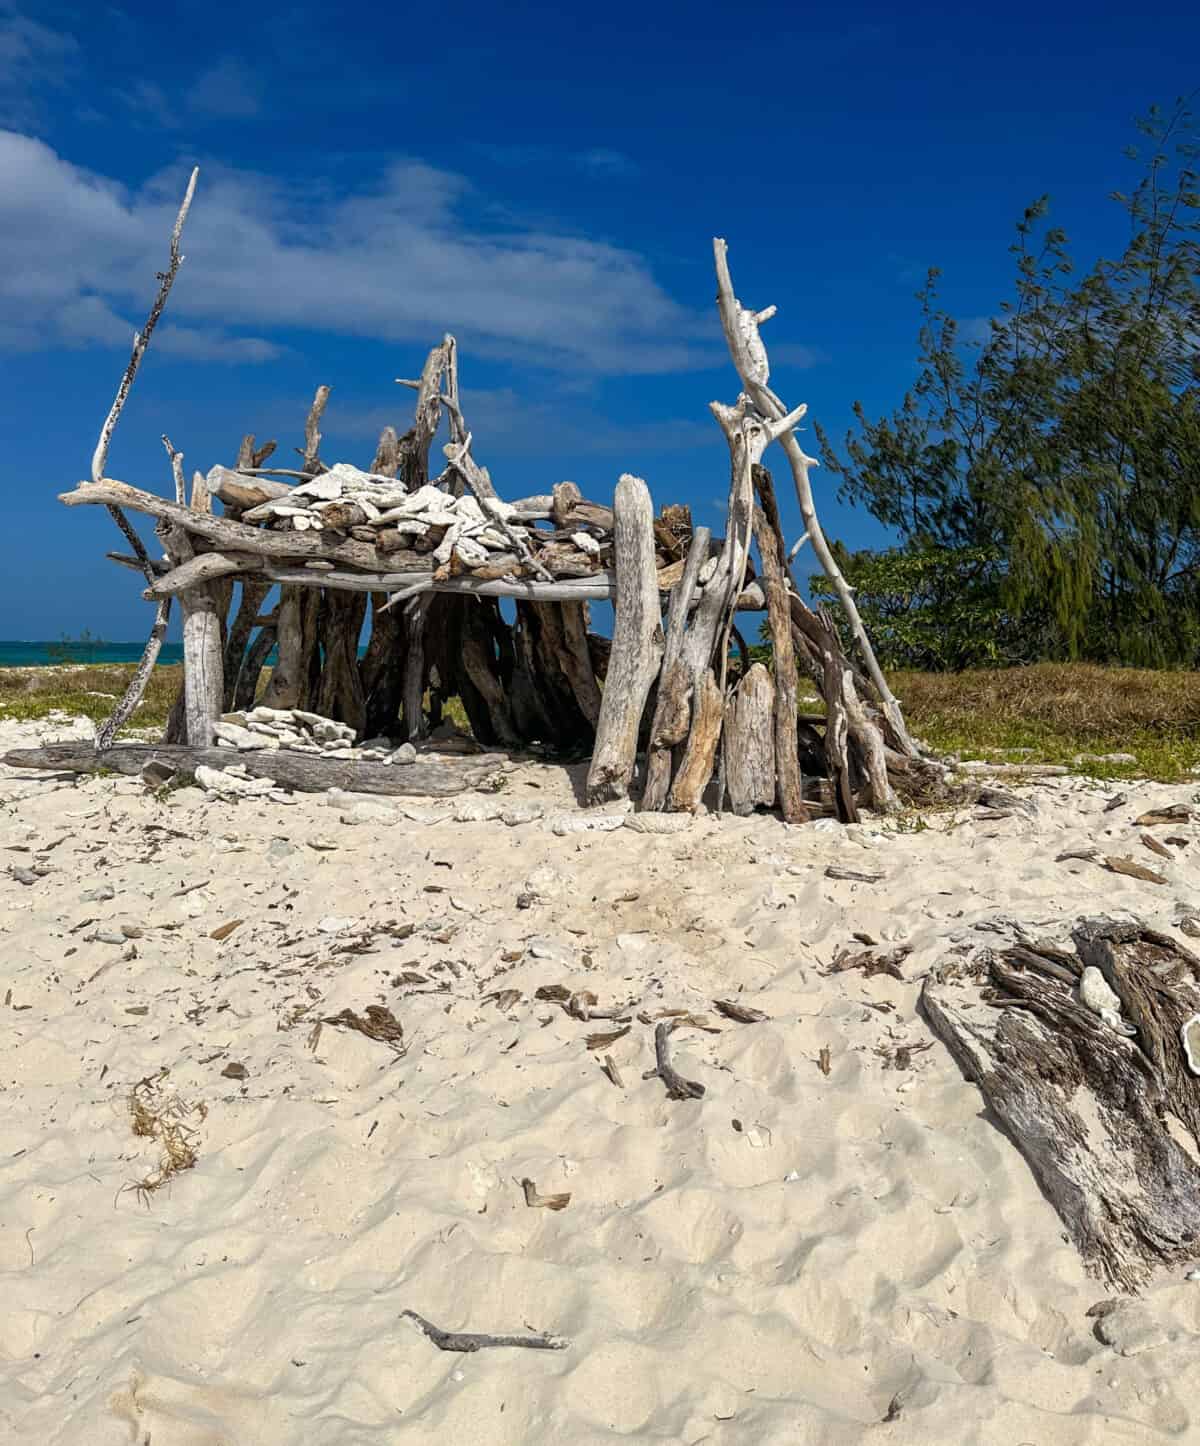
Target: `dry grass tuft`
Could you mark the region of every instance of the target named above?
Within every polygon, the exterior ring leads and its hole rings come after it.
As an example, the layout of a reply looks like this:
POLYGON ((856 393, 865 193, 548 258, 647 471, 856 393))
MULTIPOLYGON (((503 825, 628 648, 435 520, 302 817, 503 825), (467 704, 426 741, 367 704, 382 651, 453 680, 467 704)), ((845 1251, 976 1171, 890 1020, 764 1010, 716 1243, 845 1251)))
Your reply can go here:
POLYGON ((891 680, 912 730, 939 752, 1016 762, 1063 763, 1099 777, 1147 776, 1172 782, 1185 778, 1200 764, 1200 673, 1111 668, 1082 664, 1041 664, 1023 668, 972 671, 959 674, 895 673, 891 680), (1133 754, 1136 764, 1114 764, 1087 760, 1075 766, 1077 755, 1133 754))
POLYGON ((208 1108, 201 1103, 188 1104, 173 1093, 163 1092, 159 1087, 166 1071, 158 1076, 142 1080, 131 1090, 128 1100, 132 1131, 135 1136, 158 1141, 162 1151, 158 1166, 141 1180, 131 1182, 123 1188, 133 1190, 147 1206, 150 1196, 178 1175, 194 1167, 198 1157, 194 1142, 196 1128, 186 1122, 193 1118, 204 1121, 208 1108))

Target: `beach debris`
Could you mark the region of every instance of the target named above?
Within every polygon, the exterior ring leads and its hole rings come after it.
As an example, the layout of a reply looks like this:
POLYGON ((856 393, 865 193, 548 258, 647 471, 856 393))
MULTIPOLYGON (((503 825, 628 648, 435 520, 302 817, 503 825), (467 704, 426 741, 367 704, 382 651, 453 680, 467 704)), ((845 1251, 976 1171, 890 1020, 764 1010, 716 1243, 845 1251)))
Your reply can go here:
POLYGON ((767 1021, 770 1017, 764 1012, 728 999, 717 999, 713 1001, 714 1007, 719 1013, 736 1022, 747 1024, 767 1021))
POLYGON ((520 1182, 524 1195, 526 1206, 532 1208, 543 1208, 557 1212, 566 1208, 572 1197, 570 1192, 542 1195, 538 1192, 534 1181, 529 1178, 523 1178, 520 1182))
POLYGON ((851 881, 870 883, 876 883, 881 881, 887 876, 881 871, 872 871, 855 869, 836 864, 829 864, 824 871, 824 877, 832 880, 851 881))
POLYGON ((976 808, 992 811, 992 816, 998 818, 1010 816, 1016 811, 1033 818, 1037 812, 1037 803, 1031 799, 1024 799, 1006 790, 985 787, 980 789, 975 798, 976 808))
POLYGON ((1064 851, 1056 857, 1056 862, 1077 860, 1096 863, 1111 872, 1157 884, 1166 884, 1168 881, 1163 875, 1131 858, 1103 854, 1095 845, 1082 848, 1064 851))
POLYGON ((1195 811, 1191 806, 1184 804, 1178 804, 1150 810, 1134 820, 1136 826, 1142 827, 1191 821, 1195 816, 1195 811))
POLYGON ((15 865, 9 865, 8 874, 16 881, 27 887, 38 883, 39 875, 30 869, 15 865))
POLYGON ((216 941, 222 941, 231 936, 245 921, 241 919, 235 919, 219 926, 210 933, 209 937, 216 941))
POLYGON ((901 1417, 903 1409, 903 1403, 901 1395, 898 1391, 892 1397, 885 1414, 881 1419, 881 1424, 891 1424, 901 1417))
POLYGON ((319 1023, 335 1027, 353 1030, 370 1039, 390 1045, 399 1056, 407 1052, 403 1042, 403 1027, 387 1006, 367 1005, 362 1016, 347 1008, 341 1010, 337 1015, 324 1017, 319 1023))
POLYGON ((1149 834, 1144 833, 1140 837, 1142 843, 1146 848, 1160 856, 1169 859, 1173 857, 1170 849, 1164 844, 1149 834))
POLYGON ((197 1130, 187 1122, 194 1117, 202 1121, 207 1117, 207 1107, 201 1103, 188 1104, 176 1094, 163 1091, 160 1086, 168 1071, 164 1068, 159 1074, 139 1081, 131 1090, 127 1100, 133 1135, 158 1142, 161 1148, 161 1156, 155 1168, 140 1180, 128 1183, 122 1190, 132 1190, 147 1203, 149 1196, 161 1188, 176 1176, 193 1168, 199 1156, 193 1143, 197 1130))
POLYGON ((630 1032, 632 1025, 626 1024, 612 1031, 593 1033, 585 1036, 585 1046, 588 1050, 595 1051, 607 1048, 618 1041, 630 1032))
POLYGON ((222 1077, 242 1081, 246 1080, 249 1076, 249 1072, 244 1064, 235 1062, 231 1062, 224 1067, 221 1072, 222 1077))
POLYGON ((856 953, 845 950, 839 952, 828 969, 824 972, 828 975, 860 969, 867 979, 883 973, 902 982, 904 976, 899 965, 913 951, 910 945, 903 944, 892 950, 878 955, 869 949, 856 953))
POLYGON ((140 777, 147 787, 152 790, 157 790, 170 785, 177 776, 177 769, 168 762, 155 758, 150 758, 141 766, 140 777))
MULTIPOLYGON (((996 1128, 1020 1151, 1090 1271, 1121 1291, 1133 1291, 1162 1267, 1192 1266, 1200 1227, 1200 1163, 1189 1140, 1179 1137, 1177 1124, 1194 1140, 1200 1131, 1195 1081, 1180 1055, 1183 1028, 1200 1013, 1200 958, 1167 933, 1135 919, 1079 918, 1071 929, 1082 988, 1061 978, 1061 966, 1046 971, 999 951, 986 950, 963 969, 960 955, 944 970, 933 969, 924 979, 919 1013, 980 1093, 996 1128), (1120 1029, 1130 1019, 1137 1025, 1135 1040, 1120 1029), (1103 1026, 1091 1011, 1106 1015, 1103 1026)), ((1033 957, 1038 945, 1028 940, 1023 950, 1033 957)), ((1200 1039, 1188 1030, 1193 1049, 1200 1039)))
POLYGON ((820 1051, 817 1060, 817 1064, 823 1075, 828 1077, 831 1071, 831 1052, 828 1046, 823 1046, 820 1051))
POLYGON ((1105 805, 1103 811, 1107 813, 1112 812, 1119 808, 1128 802, 1128 794, 1121 792, 1113 796, 1105 805))
POLYGON ((497 1335, 481 1333, 447 1331, 438 1327, 414 1311, 407 1309, 401 1312, 400 1318, 410 1320, 439 1350, 461 1353, 473 1353, 485 1348, 518 1348, 555 1351, 570 1348, 570 1339, 550 1334, 534 1333, 527 1335, 497 1335))
POLYGON ((899 1043, 881 1044, 875 1048, 874 1053, 884 1061, 883 1069, 905 1071, 913 1068, 914 1056, 932 1049, 932 1040, 918 1043, 899 1043))
POLYGON ((610 1055, 605 1055, 602 1071, 610 1080, 615 1087, 624 1088, 623 1079, 617 1066, 610 1055))
POLYGON ((670 1035, 683 1021, 678 1018, 660 1021, 655 1030, 655 1043, 656 1065, 654 1069, 644 1072, 643 1079, 660 1078, 665 1086, 668 1098, 676 1100, 699 1099, 705 1094, 706 1087, 701 1083, 686 1079, 675 1070, 670 1059, 670 1035))
POLYGON ((1102 1311, 1094 1307, 1087 1314, 1095 1313, 1094 1335, 1102 1342, 1110 1346, 1121 1356, 1128 1357, 1166 1345, 1170 1340, 1170 1332, 1141 1304, 1136 1302, 1115 1301, 1099 1303, 1110 1307, 1102 1311))
POLYGON ((1162 874, 1137 862, 1133 859, 1121 856, 1104 856, 1102 862, 1109 871, 1156 884, 1167 884, 1167 880, 1162 874))
MULTIPOLYGON (((495 992, 484 997, 481 1003, 494 1002, 498 1011, 506 1012, 515 1006, 523 997, 522 990, 514 988, 510 988, 495 992)), ((416 976, 419 982, 426 982, 423 976, 416 976)))
POLYGON ((1092 1012, 1099 1016, 1109 1027, 1126 1036, 1134 1036, 1137 1032, 1136 1028, 1121 1017, 1122 1001, 1110 986, 1099 968, 1090 964, 1082 971, 1077 988, 1080 1001, 1092 1012))

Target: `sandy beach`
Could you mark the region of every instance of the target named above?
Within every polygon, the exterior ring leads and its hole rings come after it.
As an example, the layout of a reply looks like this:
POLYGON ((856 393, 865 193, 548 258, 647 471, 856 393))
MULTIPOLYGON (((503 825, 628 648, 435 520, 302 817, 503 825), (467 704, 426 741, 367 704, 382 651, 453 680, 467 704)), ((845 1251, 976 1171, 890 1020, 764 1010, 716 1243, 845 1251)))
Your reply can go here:
MULTIPOLYGON (((1015 927, 1064 940, 1077 916, 1126 911, 1170 932, 1200 883, 1196 825, 1163 868, 1165 888, 1059 855, 1091 845, 1137 854, 1139 809, 1191 800, 1195 787, 1050 779, 1017 790, 1036 810, 994 819, 973 808, 895 823, 784 825, 774 817, 679 819, 670 833, 641 833, 605 809, 606 829, 583 830, 571 771, 525 762, 505 774, 500 792, 442 800, 221 799, 192 786, 156 797, 136 778, 65 779, 0 768, 0 924, 5 962, 0 1032, 0 1440, 62 1446, 365 1446, 396 1441, 595 1444, 611 1442, 1052 1446, 1194 1440, 1200 1379, 1200 1282, 1161 1277, 1130 1307, 1127 1354, 1098 1338, 1088 1309, 1104 1298, 1018 1155, 915 1011, 921 978, 940 961, 1012 941, 1015 927), (440 1352, 402 1312, 454 1331, 551 1332, 570 1341, 563 1351, 440 1352), (665 1009, 698 1017, 672 1035, 675 1064, 704 1097, 674 1101, 654 1076, 654 1023, 665 1009), (897 977, 829 968, 858 932, 903 955, 897 977), (590 1049, 587 1036, 624 1027, 576 1016, 622 1005, 629 1032, 590 1049), (172 1140, 195 1160, 152 1191, 172 1140), (716 1010, 718 998, 765 1012, 766 1021, 742 1025, 716 1010), (832 863, 883 876, 874 882, 827 878, 832 863), (525 1179, 539 1197, 570 1194, 564 1209, 526 1204, 525 1179), (135 1135, 131 1097, 157 1122, 135 1135)), ((80 725, 2 724, 6 748, 91 730, 80 725)))

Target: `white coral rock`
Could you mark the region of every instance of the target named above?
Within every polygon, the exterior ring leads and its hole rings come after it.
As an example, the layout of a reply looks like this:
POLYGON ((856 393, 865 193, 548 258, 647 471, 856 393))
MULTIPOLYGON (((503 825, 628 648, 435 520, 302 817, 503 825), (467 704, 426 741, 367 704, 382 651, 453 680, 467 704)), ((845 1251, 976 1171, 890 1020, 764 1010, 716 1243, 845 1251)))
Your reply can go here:
POLYGON ((1126 1035, 1133 1035, 1137 1030, 1121 1017, 1122 1004, 1120 998, 1109 985, 1102 972, 1094 966, 1087 966, 1083 972, 1078 985, 1079 998, 1084 1005, 1117 1032, 1126 1035))

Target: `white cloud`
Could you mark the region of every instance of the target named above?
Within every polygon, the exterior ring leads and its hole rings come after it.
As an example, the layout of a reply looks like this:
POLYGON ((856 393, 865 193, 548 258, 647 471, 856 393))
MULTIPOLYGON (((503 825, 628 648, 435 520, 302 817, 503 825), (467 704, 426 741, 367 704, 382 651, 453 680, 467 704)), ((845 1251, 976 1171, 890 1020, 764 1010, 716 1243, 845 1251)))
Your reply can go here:
MULTIPOLYGON (((451 329, 467 351, 550 368, 596 373, 647 374, 721 363, 715 318, 682 307, 663 290, 640 255, 606 243, 536 229, 482 230, 463 219, 471 189, 464 177, 402 159, 389 165, 372 185, 340 199, 310 179, 297 186, 242 171, 206 165, 184 239, 187 262, 170 300, 172 319, 218 333, 299 329, 426 345, 451 329)), ((151 296, 184 180, 183 168, 131 191, 112 179, 70 164, 43 143, 26 135, 0 131, 0 315, 0 344, 29 346, 104 340, 117 314, 140 318, 151 296)))
POLYGON ((220 118, 238 119, 254 117, 261 109, 261 84, 248 66, 235 57, 225 57, 210 67, 199 76, 187 93, 186 100, 190 109, 198 113, 220 118))
MULTIPOLYGON (((490 457, 553 458, 568 467, 572 458, 621 455, 633 466, 638 456, 648 453, 672 453, 712 445, 724 445, 715 423, 703 407, 697 417, 630 423, 614 422, 592 407, 557 393, 549 400, 531 400, 513 388, 465 389, 461 398, 465 419, 478 444, 474 450, 481 465, 488 465, 490 457)), ((325 415, 324 429, 337 437, 359 442, 373 442, 387 424, 403 431, 411 408, 411 394, 405 391, 398 395, 394 406, 339 408, 335 391, 325 415)))

